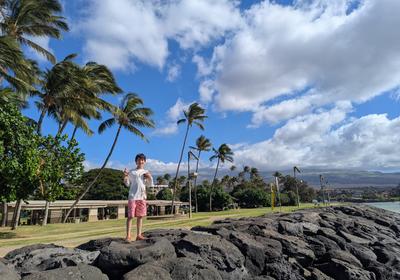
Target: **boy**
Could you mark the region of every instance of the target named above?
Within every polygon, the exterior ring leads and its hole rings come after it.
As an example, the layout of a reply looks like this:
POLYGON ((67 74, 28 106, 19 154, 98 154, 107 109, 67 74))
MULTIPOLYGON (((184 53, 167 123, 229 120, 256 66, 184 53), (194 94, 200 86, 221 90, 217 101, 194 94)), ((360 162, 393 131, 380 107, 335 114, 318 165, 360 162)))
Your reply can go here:
POLYGON ((149 171, 145 170, 144 166, 146 162, 146 158, 144 154, 139 154, 135 156, 136 169, 128 171, 125 167, 124 174, 124 184, 130 187, 128 198, 128 216, 126 226, 126 240, 131 242, 131 222, 134 216, 137 218, 137 236, 136 240, 142 240, 146 239, 142 235, 142 227, 143 217, 147 215, 146 198, 146 186, 153 186, 153 179, 149 171))

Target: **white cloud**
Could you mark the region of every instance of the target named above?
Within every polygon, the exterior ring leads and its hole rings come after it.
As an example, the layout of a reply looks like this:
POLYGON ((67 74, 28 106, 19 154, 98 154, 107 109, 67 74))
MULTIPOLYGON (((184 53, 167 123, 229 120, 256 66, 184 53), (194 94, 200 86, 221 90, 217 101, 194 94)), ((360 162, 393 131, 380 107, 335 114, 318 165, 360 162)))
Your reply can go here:
MULTIPOLYGON (((166 162, 156 159, 147 158, 145 168, 151 172, 155 176, 164 174, 168 173, 174 176, 177 168, 178 162, 166 162)), ((123 163, 119 161, 109 161, 106 167, 120 170, 124 170, 124 168, 130 169, 136 167, 134 162, 123 163)), ((102 162, 95 163, 86 159, 84 162, 84 167, 85 171, 89 171, 90 169, 101 168, 102 162)), ((212 168, 212 165, 201 160, 199 163, 199 168, 203 169, 203 170, 212 168)), ((185 175, 185 172, 187 172, 187 162, 182 162, 180 168, 180 175, 185 175)), ((191 167, 194 168, 195 164, 194 162, 191 162, 191 167)), ((223 168, 223 166, 220 167, 223 168)))
MULTIPOLYGON (((397 46, 400 45, 400 37, 397 29, 392 26, 400 26, 400 17, 396 14, 400 7, 400 2, 395 0, 364 0, 357 9, 348 12, 357 1, 297 1, 295 6, 284 6, 267 1, 252 6, 243 16, 244 23, 232 37, 216 48, 208 66, 213 68, 212 74, 203 78, 205 83, 214 87, 207 87, 207 92, 216 92, 213 99, 219 110, 254 111, 253 125, 257 126, 264 122, 275 123, 309 111, 317 107, 343 100, 361 103, 389 90, 398 87, 400 83, 400 52, 397 46), (320 96, 319 101, 315 103, 306 96, 298 96, 298 92, 308 87, 312 88, 314 93, 320 96), (281 96, 286 96, 286 101, 276 104, 275 99, 281 96)), ((198 62, 199 72, 207 74, 207 67, 198 62)), ((200 94, 204 95, 204 85, 200 84, 200 94)))
POLYGON ((332 168, 388 169, 398 167, 400 163, 399 153, 400 149, 398 143, 400 139, 400 117, 390 119, 384 114, 379 115, 373 114, 356 119, 346 119, 346 114, 352 110, 348 104, 340 104, 329 111, 323 111, 319 113, 307 115, 290 120, 287 124, 277 130, 272 138, 261 142, 242 146, 235 150, 235 164, 251 165, 264 170, 276 170, 290 168, 295 165, 306 167, 332 168))
POLYGON ((186 0, 172 1, 160 1, 154 0, 150 1, 140 0, 136 1, 124 0, 104 0, 100 1, 90 0, 87 8, 87 12, 79 24, 79 28, 85 36, 85 53, 88 58, 105 64, 114 69, 134 69, 137 61, 160 68, 164 66, 169 53, 168 46, 168 40, 176 40, 182 49, 198 49, 221 37, 228 31, 236 27, 241 21, 236 1, 223 0, 215 2, 211 0, 197 1, 186 0))
MULTIPOLYGON (((132 163, 123 163, 117 160, 109 160, 107 163, 106 168, 110 168, 122 170, 125 168, 130 168, 128 167, 132 166, 132 163)), ((86 160, 83 162, 84 170, 87 171, 93 169, 99 168, 102 166, 103 162, 94 162, 90 160, 86 160)))
POLYGON ((172 65, 170 65, 168 69, 167 80, 167 81, 172 82, 176 80, 179 76, 181 72, 181 68, 180 65, 174 64, 172 65))
POLYGON ((135 60, 154 66, 161 68, 164 64, 166 58, 168 54, 168 48, 162 25, 159 18, 156 14, 156 7, 151 1, 135 1, 123 0, 115 1, 111 0, 97 1, 93 0, 89 2, 88 12, 85 19, 80 23, 86 38, 86 44, 85 53, 88 58, 105 64, 114 69, 127 69, 135 66, 135 60))
POLYGON ((170 135, 175 134, 178 132, 178 128, 177 121, 183 117, 183 111, 187 109, 190 105, 190 103, 185 103, 179 98, 178 98, 175 104, 171 107, 170 107, 166 113, 166 121, 162 121, 153 132, 152 134, 155 135, 170 135))
POLYGON ((213 96, 215 93, 213 82, 209 80, 207 80, 200 83, 199 91, 200 95, 200 98, 202 102, 208 103, 212 100, 213 96))

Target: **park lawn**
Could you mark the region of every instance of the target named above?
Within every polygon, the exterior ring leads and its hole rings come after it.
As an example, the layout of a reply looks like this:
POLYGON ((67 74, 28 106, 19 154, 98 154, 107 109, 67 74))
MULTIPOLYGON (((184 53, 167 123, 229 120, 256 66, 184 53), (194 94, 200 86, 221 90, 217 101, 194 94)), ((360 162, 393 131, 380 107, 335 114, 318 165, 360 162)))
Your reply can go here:
MULTIPOLYGON (((43 243, 52 243, 69 247, 72 247, 93 239, 105 237, 125 237, 125 219, 119 220, 111 220, 73 224, 49 224, 46 226, 20 226, 17 230, 12 231, 8 228, 0 228, 0 257, 13 249, 32 244, 43 243)), ((193 213, 192 220, 185 216, 179 219, 161 220, 148 220, 144 222, 144 231, 161 228, 163 229, 170 228, 184 228, 189 229, 194 226, 205 226, 210 225, 213 221, 229 217, 230 218, 251 217, 260 216, 267 213, 272 213, 271 208, 256 208, 252 209, 236 209, 224 211, 193 213)), ((291 212, 297 210, 297 207, 289 206, 291 207, 282 207, 282 212, 291 212)), ((300 208, 310 208, 315 207, 313 204, 302 204, 300 208)), ((274 213, 278 213, 279 207, 274 209, 274 213)), ((133 235, 135 230, 135 225, 133 225, 133 235)))

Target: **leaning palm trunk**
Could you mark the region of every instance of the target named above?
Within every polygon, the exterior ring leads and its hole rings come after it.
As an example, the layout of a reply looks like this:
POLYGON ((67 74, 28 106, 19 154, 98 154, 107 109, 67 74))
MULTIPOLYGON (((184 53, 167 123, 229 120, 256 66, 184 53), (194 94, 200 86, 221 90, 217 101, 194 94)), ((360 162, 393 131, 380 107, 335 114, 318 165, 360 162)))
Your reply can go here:
POLYGON ((11 229, 13 230, 17 229, 17 228, 19 224, 20 215, 22 206, 22 199, 18 200, 15 207, 15 211, 11 229))
POLYGON ((37 125, 37 132, 40 136, 41 132, 41 127, 45 116, 47 111, 46 109, 43 109, 40 115, 37 125))
POLYGON ((72 135, 70 139, 71 142, 73 139, 75 139, 75 135, 77 131, 78 127, 78 126, 75 125, 72 135))
POLYGON ((44 217, 43 219, 42 226, 46 226, 47 225, 47 221, 48 217, 49 209, 50 202, 46 200, 45 208, 44 217))
POLYGON ((6 225, 7 217, 8 213, 7 202, 5 201, 2 202, 3 207, 2 214, 2 218, 1 227, 5 227, 6 225))
POLYGON ((64 121, 64 122, 60 124, 59 128, 56 135, 56 138, 61 136, 61 135, 65 129, 68 122, 66 121, 64 121))
POLYGON ((215 183, 216 178, 218 169, 219 168, 220 158, 218 158, 217 164, 214 176, 210 189, 209 202, 209 207, 211 213, 212 210, 212 201, 213 187, 215 183))
POLYGON ((95 183, 101 174, 103 170, 107 164, 112 154, 119 136, 122 126, 121 124, 118 128, 115 138, 109 153, 102 166, 94 179, 88 186, 84 191, 75 201, 72 205, 67 212, 65 217, 64 218, 63 223, 65 223, 68 217, 74 208, 79 202, 86 194, 95 183))
POLYGON ((172 209, 171 208, 172 214, 175 214, 174 204, 176 197, 176 191, 178 183, 178 180, 177 180, 180 167, 181 162, 182 160, 183 154, 185 147, 188 134, 189 130, 189 125, 188 123, 184 139, 183 145, 181 150, 180 157, 178 164, 176 173, 175 177, 173 194, 172 199, 171 205, 172 209))

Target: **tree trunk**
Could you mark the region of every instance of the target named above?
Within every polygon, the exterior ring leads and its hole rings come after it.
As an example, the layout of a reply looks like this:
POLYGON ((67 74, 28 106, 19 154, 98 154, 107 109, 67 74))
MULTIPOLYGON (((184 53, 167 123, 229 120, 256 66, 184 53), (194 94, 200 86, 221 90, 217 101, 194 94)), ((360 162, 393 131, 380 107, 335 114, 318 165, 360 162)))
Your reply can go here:
POLYGON ((277 193, 279 202, 280 209, 280 213, 282 210, 282 204, 280 194, 279 184, 279 180, 278 177, 275 177, 275 181, 277 193))
POLYGON ((22 206, 22 199, 21 199, 17 201, 16 206, 14 211, 15 211, 11 230, 16 230, 18 226, 20 217, 20 214, 22 206))
POLYGON ((66 126, 68 123, 68 121, 64 121, 59 127, 58 131, 56 135, 56 137, 57 137, 61 136, 63 132, 66 127, 66 126))
POLYGON ((45 116, 47 111, 46 109, 43 109, 40 115, 37 126, 37 132, 40 136, 41 134, 41 127, 45 116))
POLYGON ((86 194, 94 184, 97 180, 108 162, 112 154, 119 136, 122 126, 121 124, 118 128, 115 138, 109 153, 103 164, 98 173, 94 179, 88 186, 85 190, 75 201, 72 205, 67 212, 65 217, 64 218, 63 223, 65 223, 68 217, 74 208, 78 203, 86 194))
POLYGON ((47 221, 48 217, 49 209, 50 202, 46 200, 45 208, 44 212, 44 216, 42 224, 42 226, 46 226, 47 225, 47 221))
POLYGON ((190 171, 190 155, 188 152, 188 159, 187 157, 188 162, 188 166, 187 164, 188 170, 188 177, 187 181, 189 194, 189 218, 192 218, 192 205, 191 188, 190 171))
MULTIPOLYGON (((194 184, 195 200, 195 212, 198 213, 198 206, 197 189, 197 175, 194 180, 194 184)), ((197 174, 198 170, 199 163, 201 151, 199 151, 197 159, 196 167, 196 171, 195 171, 197 174)))
POLYGON ((8 212, 7 203, 8 202, 4 201, 2 203, 3 207, 2 214, 2 218, 1 227, 5 227, 6 225, 8 212))
POLYGON ((213 187, 216 179, 218 168, 219 168, 220 158, 218 158, 217 164, 214 176, 210 189, 209 202, 209 207, 211 213, 212 210, 212 201, 213 187))
POLYGON ((75 135, 77 131, 78 127, 76 126, 75 126, 71 137, 70 140, 71 142, 74 138, 75 140, 75 135))
POLYGON ((171 205, 172 209, 172 214, 175 214, 174 203, 176 196, 176 192, 178 181, 177 179, 180 167, 180 166, 182 159, 184 150, 186 143, 187 138, 189 130, 189 124, 188 122, 183 144, 180 155, 180 159, 179 160, 177 169, 175 177, 174 188, 172 200, 171 205))

